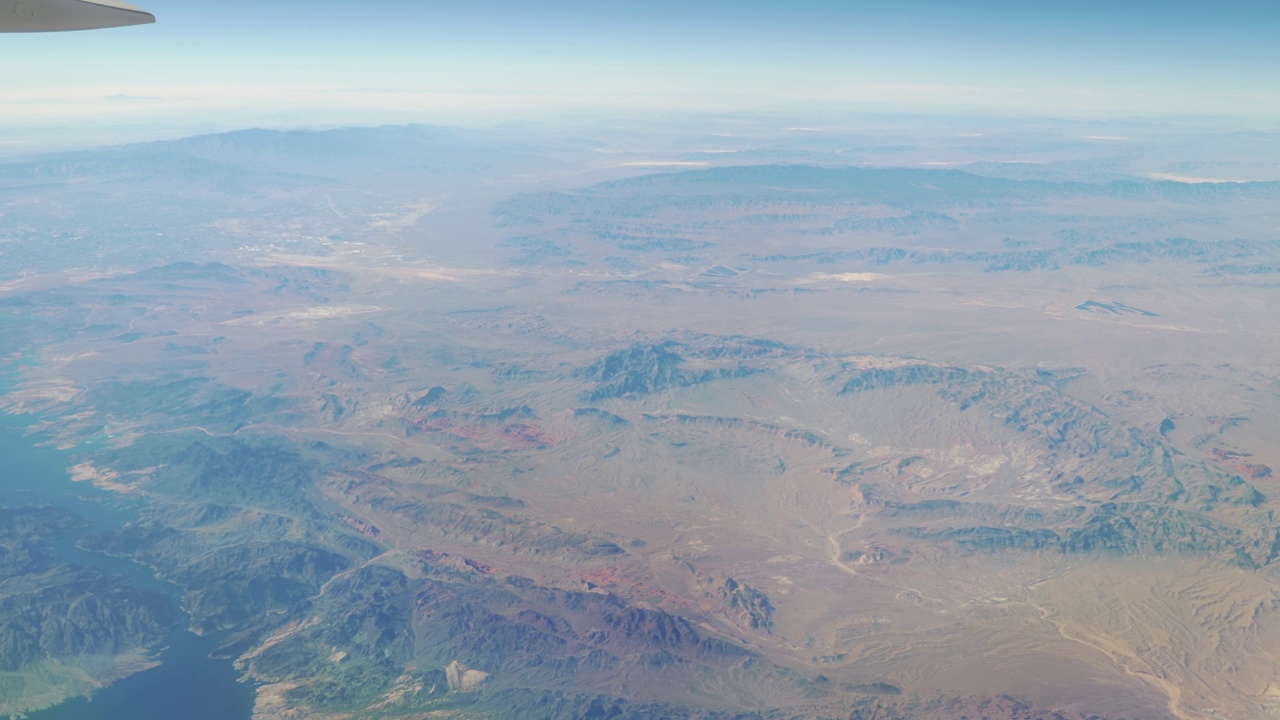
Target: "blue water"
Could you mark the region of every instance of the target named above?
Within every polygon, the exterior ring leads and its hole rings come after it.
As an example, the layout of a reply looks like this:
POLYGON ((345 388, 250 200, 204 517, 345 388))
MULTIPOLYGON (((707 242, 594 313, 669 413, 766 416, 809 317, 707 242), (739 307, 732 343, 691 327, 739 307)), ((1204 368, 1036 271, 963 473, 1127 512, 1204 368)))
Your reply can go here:
MULTIPOLYGON (((49 709, 27 715, 32 720, 248 720, 252 715, 254 694, 252 685, 237 682, 238 674, 230 661, 209 659, 208 655, 217 647, 217 638, 196 636, 184 630, 185 620, 169 634, 160 657, 161 665, 96 692, 90 699, 78 698, 49 709)), ((180 589, 156 578, 151 570, 128 560, 104 556, 82 550, 75 544, 86 534, 124 525, 133 515, 134 506, 111 493, 100 491, 84 483, 72 483, 66 471, 66 457, 55 449, 35 447, 36 440, 24 434, 25 422, 20 418, 0 414, 0 506, 57 505, 93 522, 91 527, 57 539, 55 549, 64 560, 127 577, 131 584, 164 592, 178 605, 180 589)))

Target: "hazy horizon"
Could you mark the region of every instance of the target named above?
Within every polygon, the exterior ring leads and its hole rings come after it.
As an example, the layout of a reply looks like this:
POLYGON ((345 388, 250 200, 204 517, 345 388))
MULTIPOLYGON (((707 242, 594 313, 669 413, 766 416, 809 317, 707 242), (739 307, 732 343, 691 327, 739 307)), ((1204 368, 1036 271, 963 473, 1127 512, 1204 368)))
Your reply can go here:
POLYGON ((502 0, 460 5, 379 1, 355 7, 336 2, 252 4, 238 0, 216 3, 153 0, 142 4, 158 16, 158 24, 96 33, 9 35, 3 40, 6 60, 25 71, 10 78, 0 106, 9 140, 22 140, 20 129, 65 127, 68 141, 97 127, 146 125, 157 128, 281 126, 419 122, 476 124, 569 114, 765 112, 812 115, 874 112, 1082 118, 1189 116, 1248 116, 1269 124, 1280 111, 1280 86, 1271 72, 1280 55, 1267 33, 1280 11, 1237 2, 1214 5, 1137 3, 1120 10, 1099 2, 1021 4, 992 0, 955 5, 934 2, 658 3, 601 6, 570 0, 527 6, 502 0))

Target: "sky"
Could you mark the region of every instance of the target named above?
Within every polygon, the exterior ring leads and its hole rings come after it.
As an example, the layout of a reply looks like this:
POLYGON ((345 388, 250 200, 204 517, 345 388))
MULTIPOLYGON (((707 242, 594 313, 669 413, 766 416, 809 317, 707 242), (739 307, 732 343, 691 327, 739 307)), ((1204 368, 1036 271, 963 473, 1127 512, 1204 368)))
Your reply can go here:
POLYGON ((496 121, 566 112, 872 111, 1082 117, 1217 115, 1280 117, 1279 4, 1222 2, 939 0, 470 0, 464 3, 429 0, 135 0, 159 19, 156 25, 81 33, 0 35, 0 59, 9 70, 0 83, 0 134, 24 127, 79 129, 106 126, 290 125, 422 121, 496 121))

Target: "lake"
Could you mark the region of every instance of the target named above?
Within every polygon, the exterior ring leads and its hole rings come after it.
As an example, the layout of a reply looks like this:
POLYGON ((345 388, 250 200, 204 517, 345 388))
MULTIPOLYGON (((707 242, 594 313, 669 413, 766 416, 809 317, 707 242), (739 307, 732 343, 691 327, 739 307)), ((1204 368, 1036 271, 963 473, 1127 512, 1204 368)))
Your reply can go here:
MULTIPOLYGON (((247 720, 252 717, 254 686, 237 681, 238 674, 230 661, 209 659, 208 655, 217 647, 217 638, 196 636, 182 629, 182 624, 171 632, 160 655, 161 665, 96 692, 91 699, 78 698, 49 709, 28 714, 28 720, 247 720)), ((124 525, 133 515, 130 503, 85 483, 73 483, 67 474, 65 454, 51 448, 36 447, 37 439, 26 435, 24 419, 0 414, 0 506, 57 505, 91 521, 93 526, 58 539, 54 547, 65 561, 125 576, 131 584, 165 592, 178 606, 181 590, 156 578, 150 569, 127 560, 86 552, 75 545, 86 534, 124 525)))

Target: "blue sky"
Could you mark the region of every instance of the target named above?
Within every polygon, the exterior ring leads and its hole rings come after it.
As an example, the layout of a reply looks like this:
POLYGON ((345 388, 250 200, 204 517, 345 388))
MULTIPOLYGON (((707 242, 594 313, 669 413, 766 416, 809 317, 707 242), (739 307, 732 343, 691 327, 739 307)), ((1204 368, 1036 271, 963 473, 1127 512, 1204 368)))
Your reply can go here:
POLYGON ((1118 2, 969 1, 691 0, 586 0, 357 1, 136 0, 160 19, 156 25, 91 33, 0 36, 0 57, 11 70, 0 96, 0 114, 5 123, 96 122, 255 123, 487 119, 570 110, 878 110, 1016 115, 1117 116, 1160 114, 1280 114, 1280 43, 1275 42, 1280 10, 1260 3, 1118 2))

